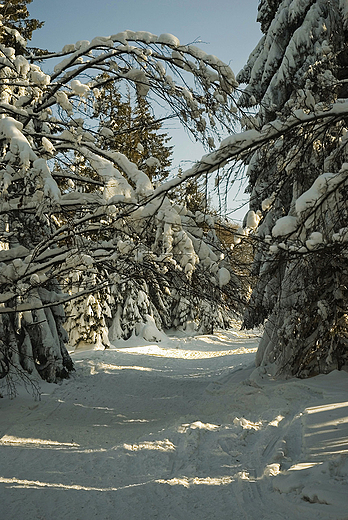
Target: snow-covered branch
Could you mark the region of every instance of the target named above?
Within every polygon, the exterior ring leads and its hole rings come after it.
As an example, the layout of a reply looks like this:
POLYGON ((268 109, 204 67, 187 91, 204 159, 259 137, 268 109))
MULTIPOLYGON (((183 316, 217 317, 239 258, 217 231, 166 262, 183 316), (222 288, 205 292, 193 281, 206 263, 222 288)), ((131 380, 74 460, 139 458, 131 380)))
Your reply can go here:
POLYGON ((217 150, 205 155, 190 168, 181 173, 180 177, 169 181, 156 189, 154 193, 154 197, 167 192, 184 182, 188 179, 211 173, 223 167, 230 161, 241 159, 247 155, 249 155, 264 145, 273 141, 291 132, 297 128, 305 128, 310 125, 314 125, 321 121, 328 125, 345 118, 348 117, 348 101, 344 100, 340 100, 325 111, 321 107, 310 112, 306 112, 301 109, 294 112, 290 117, 285 120, 275 120, 263 126, 260 130, 252 129, 239 133, 235 133, 221 142, 220 146, 217 150))

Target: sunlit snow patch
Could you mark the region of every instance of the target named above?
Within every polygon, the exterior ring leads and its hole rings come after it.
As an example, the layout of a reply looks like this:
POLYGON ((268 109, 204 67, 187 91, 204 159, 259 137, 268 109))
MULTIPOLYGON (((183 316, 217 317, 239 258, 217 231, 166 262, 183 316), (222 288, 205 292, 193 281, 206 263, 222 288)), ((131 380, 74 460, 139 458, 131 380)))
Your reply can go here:
POLYGON ((213 477, 197 477, 189 478, 185 476, 180 478, 174 478, 166 480, 164 479, 160 479, 156 480, 157 483, 166 484, 173 486, 177 485, 182 486, 186 488, 189 488, 194 485, 199 485, 218 486, 230 484, 235 479, 231 476, 213 477))
POLYGON ((161 441, 155 441, 153 442, 147 441, 137 444, 123 444, 124 449, 129 451, 152 450, 167 452, 170 451, 175 451, 176 447, 172 442, 167 439, 161 441))
POLYGON ((204 423, 200 421, 196 421, 192 423, 183 424, 178 428, 178 432, 180 433, 184 433, 189 429, 199 429, 211 431, 217 430, 220 426, 218 425, 208 423, 204 423))
POLYGON ((240 418, 236 417, 233 421, 233 424, 237 426, 241 426, 244 429, 250 429, 259 430, 262 426, 262 422, 257 422, 255 423, 244 418, 240 418))
POLYGON ((132 348, 112 349, 119 352, 133 354, 142 354, 159 357, 186 359, 205 359, 224 356, 243 354, 255 353, 258 347, 247 348, 243 347, 236 349, 230 350, 208 351, 173 349, 168 349, 160 347, 157 345, 147 345, 149 346, 131 347, 132 348))
POLYGON ((67 443, 49 440, 40 439, 24 438, 17 437, 8 435, 4 435, 0 440, 0 444, 5 445, 14 446, 18 446, 25 447, 23 446, 36 447, 45 447, 49 448, 64 447, 77 447, 80 445, 76 443, 67 443))

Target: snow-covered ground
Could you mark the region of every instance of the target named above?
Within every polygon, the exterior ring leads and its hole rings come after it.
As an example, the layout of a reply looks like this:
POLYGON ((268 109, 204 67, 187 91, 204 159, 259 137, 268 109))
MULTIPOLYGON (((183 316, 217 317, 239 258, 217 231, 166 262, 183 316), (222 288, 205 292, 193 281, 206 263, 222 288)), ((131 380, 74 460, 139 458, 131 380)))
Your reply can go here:
POLYGON ((165 337, 156 344, 135 339, 117 344, 108 351, 82 350, 73 353, 77 373, 69 380, 59 385, 43 385, 41 402, 22 392, 15 400, 1 399, 0 447, 1 453, 0 486, 1 520, 91 520, 136 520, 140 519, 211 520, 267 519, 336 520, 348 519, 348 374, 340 371, 306 380, 274 380, 261 369, 254 370, 253 362, 258 340, 257 336, 236 330, 206 336, 189 337, 185 335, 165 337))

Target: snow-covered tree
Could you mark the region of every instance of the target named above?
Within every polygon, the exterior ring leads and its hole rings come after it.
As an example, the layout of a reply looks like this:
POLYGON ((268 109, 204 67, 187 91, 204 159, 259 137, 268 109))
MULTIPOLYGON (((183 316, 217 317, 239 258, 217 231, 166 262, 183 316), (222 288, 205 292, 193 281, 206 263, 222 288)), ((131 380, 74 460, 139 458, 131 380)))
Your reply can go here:
POLYGON ((274 136, 247 157, 250 195, 249 219, 256 219, 258 244, 254 265, 254 274, 258 279, 245 320, 245 326, 250 327, 266 322, 265 331, 257 356, 257 364, 274 364, 276 371, 303 376, 342 367, 348 363, 347 283, 348 279, 347 236, 348 216, 347 198, 348 154, 347 146, 348 48, 348 3, 343 0, 326 1, 322 0, 262 0, 259 5, 259 19, 264 35, 237 79, 247 85, 239 102, 243 107, 255 107, 256 113, 246 121, 249 126, 274 136))
MULTIPOLYGON (((1 377, 7 376, 11 366, 23 367, 28 373, 37 370, 43 378, 53 381, 66 376, 73 367, 66 349, 63 305, 68 316, 67 330, 76 341, 93 341, 105 346, 108 341, 107 328, 111 325, 111 338, 127 337, 136 332, 151 338, 156 328, 185 325, 190 320, 202 328, 226 324, 232 312, 227 303, 235 300, 234 276, 220 252, 213 220, 200 212, 191 213, 186 208, 171 201, 167 194, 176 183, 175 178, 154 188, 149 175, 123 153, 105 145, 105 128, 98 106, 105 73, 117 84, 126 83, 142 98, 157 97, 167 104, 166 113, 179 118, 188 130, 211 146, 217 127, 229 127, 234 116, 230 109, 236 82, 231 69, 214 56, 208 55, 196 47, 182 45, 173 35, 127 31, 66 45, 60 53, 40 55, 45 67, 48 60, 62 58, 49 76, 36 63, 35 55, 30 55, 30 63, 23 54, 1 42, 0 83, 1 199, 0 206, 1 246, 0 255, 1 377)), ((15 39, 25 47, 21 33, 13 32, 15 39)))
MULTIPOLYGON (((34 0, 6 0, 0 4, 0 18, 2 22, 2 28, 0 36, 0 40, 3 45, 14 48, 17 54, 29 55, 30 51, 34 49, 27 49, 27 42, 31 39, 33 31, 43 26, 44 22, 40 22, 39 20, 29 18, 29 14, 27 6, 29 4, 34 0)), ((36 49, 34 50, 40 53, 45 52, 41 50, 36 49)))

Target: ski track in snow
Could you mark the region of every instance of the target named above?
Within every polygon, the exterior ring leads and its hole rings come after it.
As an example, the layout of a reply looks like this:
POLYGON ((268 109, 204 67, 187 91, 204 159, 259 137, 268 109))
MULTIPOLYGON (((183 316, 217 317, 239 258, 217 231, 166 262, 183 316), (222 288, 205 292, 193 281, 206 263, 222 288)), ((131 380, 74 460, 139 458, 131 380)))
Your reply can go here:
POLYGON ((236 330, 205 336, 169 336, 156 345, 134 338, 106 351, 86 350, 73 353, 77 373, 69 380, 59 385, 42 384, 42 401, 36 401, 23 391, 15 400, 1 399, 0 448, 2 461, 0 475, 1 520, 107 519, 234 520, 272 519, 348 520, 348 431, 347 372, 336 372, 306 380, 274 380, 262 369, 254 369, 253 363, 258 337, 236 330))

